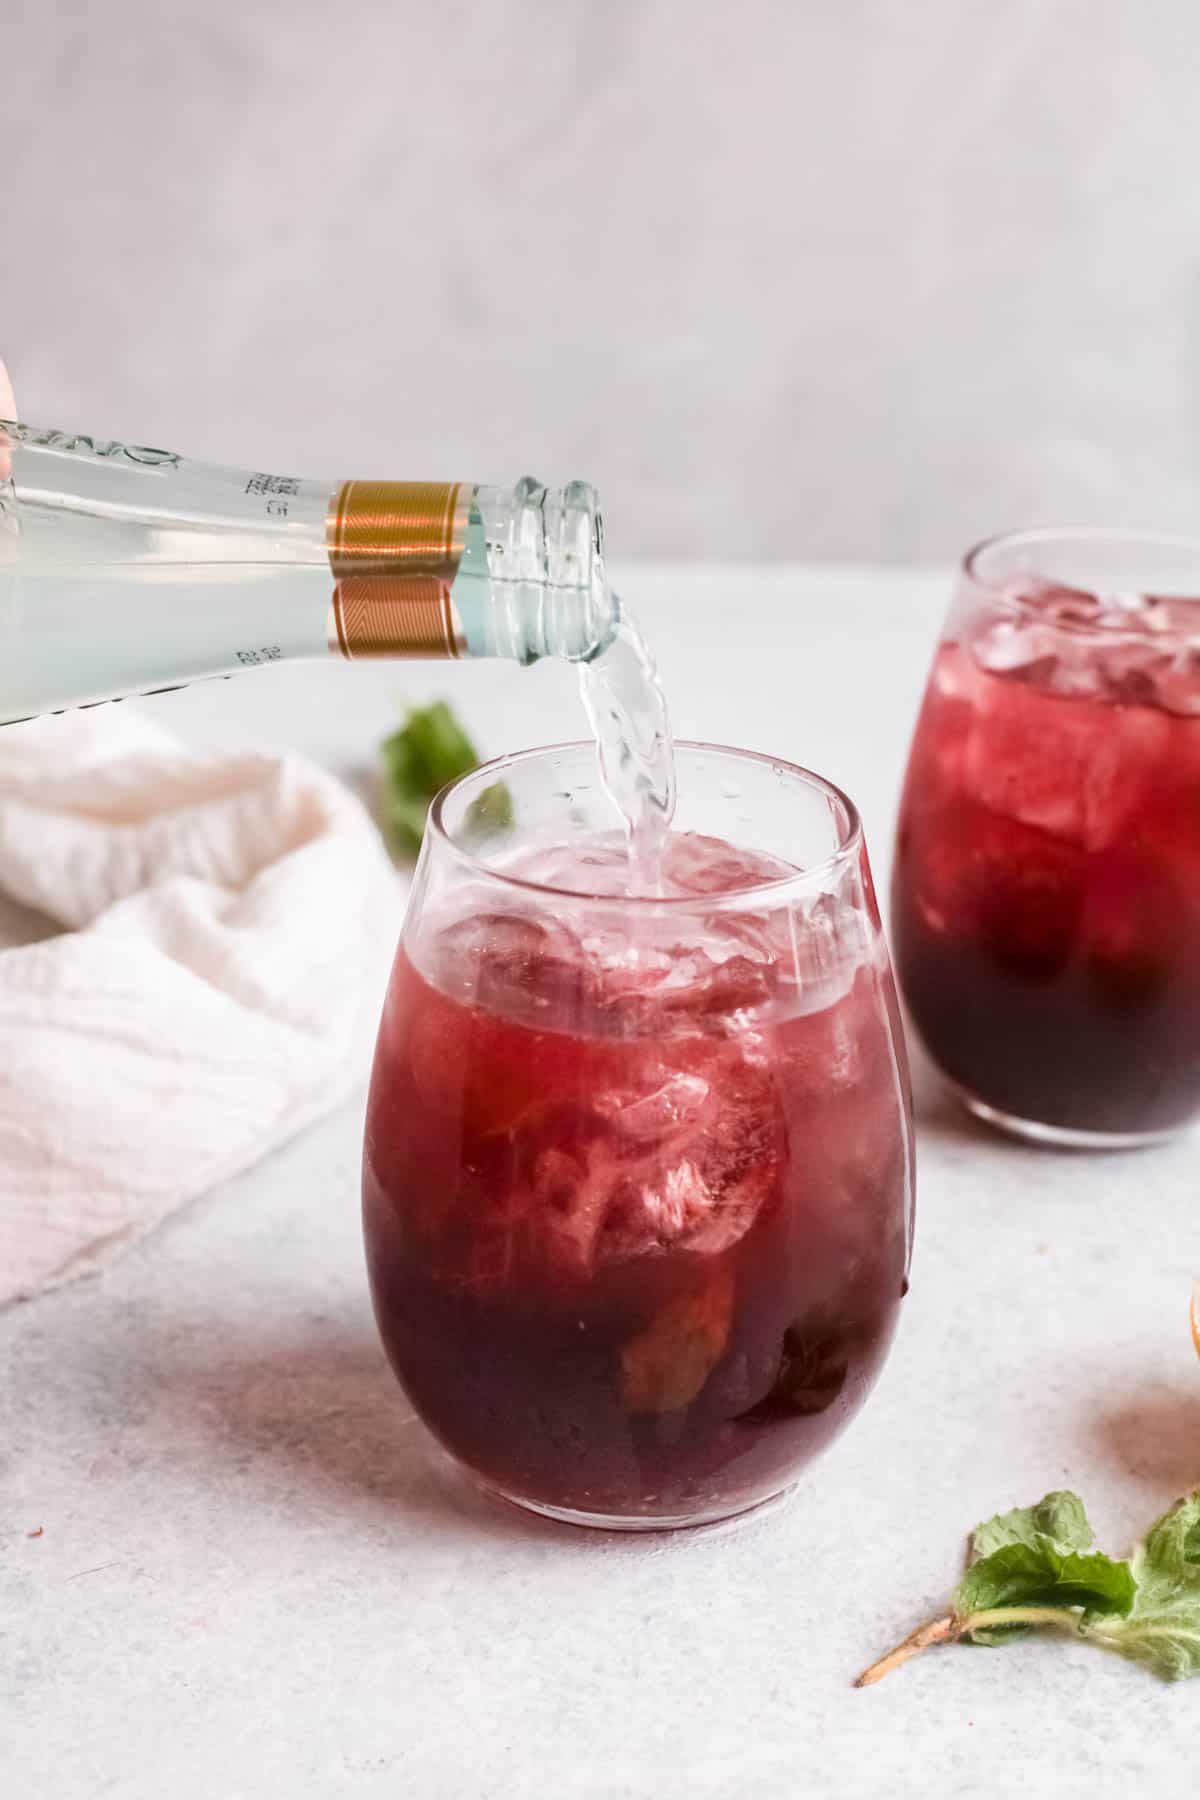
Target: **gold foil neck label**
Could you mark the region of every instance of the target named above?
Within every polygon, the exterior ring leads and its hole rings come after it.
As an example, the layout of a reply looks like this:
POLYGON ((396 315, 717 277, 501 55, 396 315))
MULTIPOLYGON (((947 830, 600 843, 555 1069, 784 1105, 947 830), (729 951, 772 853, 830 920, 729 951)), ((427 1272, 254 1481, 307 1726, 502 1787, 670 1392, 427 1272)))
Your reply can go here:
POLYGON ((330 621, 330 645, 349 659, 388 657, 458 657, 466 645, 450 594, 463 552, 473 490, 462 484, 347 481, 337 490, 327 526, 328 553, 335 584, 330 621))
POLYGON ((328 554, 334 578, 375 575, 435 577, 448 584, 454 581, 463 552, 472 492, 469 485, 348 480, 337 490, 327 527, 328 554))
POLYGON ((349 576, 335 585, 330 620, 330 645, 348 659, 399 657, 422 658, 459 658, 466 646, 447 582, 428 575, 397 576, 349 576))

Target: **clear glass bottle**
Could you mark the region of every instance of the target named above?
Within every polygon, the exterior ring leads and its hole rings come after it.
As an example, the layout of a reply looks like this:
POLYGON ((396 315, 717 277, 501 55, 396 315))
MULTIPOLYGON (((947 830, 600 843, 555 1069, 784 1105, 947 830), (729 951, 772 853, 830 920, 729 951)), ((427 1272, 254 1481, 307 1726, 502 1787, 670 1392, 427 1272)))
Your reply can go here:
POLYGON ((0 723, 293 658, 501 657, 527 663, 548 655, 584 661, 606 645, 615 631, 619 607, 604 578, 601 522, 594 490, 582 481, 551 490, 527 478, 512 486, 297 479, 189 461, 170 452, 0 420, 0 723))

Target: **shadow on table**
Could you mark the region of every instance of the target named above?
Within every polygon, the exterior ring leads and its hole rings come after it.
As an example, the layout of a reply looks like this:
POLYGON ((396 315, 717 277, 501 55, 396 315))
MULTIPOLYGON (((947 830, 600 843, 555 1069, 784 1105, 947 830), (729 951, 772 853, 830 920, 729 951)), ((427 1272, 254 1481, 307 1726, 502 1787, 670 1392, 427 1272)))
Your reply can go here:
POLYGON ((1200 1484, 1200 1393, 1195 1385, 1172 1385, 1160 1381, 1109 1399, 1097 1415, 1095 1430, 1099 1446, 1123 1471, 1152 1493, 1163 1508, 1200 1484))
POLYGON ((272 1514, 286 1512, 330 1524, 420 1526, 424 1536, 435 1523, 452 1535, 506 1540, 554 1537, 581 1546, 590 1539, 629 1541, 624 1534, 584 1532, 538 1518, 480 1492, 451 1462, 421 1426, 387 1364, 369 1319, 325 1315, 263 1321, 260 1329, 226 1328, 210 1311, 192 1319, 145 1310, 114 1356, 104 1357, 108 1407, 124 1419, 116 1458, 142 1470, 154 1462, 192 1484, 235 1486, 272 1514))
POLYGON ((300 1320, 271 1336, 196 1343, 192 1354, 182 1355, 177 1327, 156 1366, 157 1407, 170 1409, 161 1426, 176 1444, 183 1433, 194 1434, 204 1453, 206 1478, 234 1479, 259 1487, 273 1508, 285 1504, 288 1495, 307 1510, 419 1520, 425 1530, 432 1521, 493 1536, 537 1533, 544 1524, 478 1492, 439 1449, 417 1419, 389 1369, 371 1326, 325 1318, 306 1326, 300 1320))

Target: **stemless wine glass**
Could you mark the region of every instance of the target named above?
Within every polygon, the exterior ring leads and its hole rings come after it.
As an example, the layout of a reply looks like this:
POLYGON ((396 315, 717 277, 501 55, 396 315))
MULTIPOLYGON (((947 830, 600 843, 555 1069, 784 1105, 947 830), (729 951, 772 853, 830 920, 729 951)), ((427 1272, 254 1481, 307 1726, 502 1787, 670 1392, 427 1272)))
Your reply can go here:
POLYGON ((462 1468, 490 1492, 570 1523, 641 1529, 713 1522, 779 1495, 858 1410, 884 1361, 906 1283, 911 1224, 911 1112, 894 996, 858 815, 849 801, 821 778, 768 757, 695 744, 677 745, 679 804, 659 897, 628 897, 626 851, 598 777, 592 743, 512 755, 459 780, 435 802, 380 1027, 366 1126, 363 1223, 376 1316, 392 1364, 423 1422, 462 1468))
POLYGON ((915 735, 902 804, 892 891, 897 972, 914 1022, 934 1060, 976 1115, 1038 1141, 1078 1146, 1128 1146, 1169 1136, 1200 1112, 1200 542, 1098 529, 1087 532, 1032 531, 995 539, 972 551, 961 569, 915 735))

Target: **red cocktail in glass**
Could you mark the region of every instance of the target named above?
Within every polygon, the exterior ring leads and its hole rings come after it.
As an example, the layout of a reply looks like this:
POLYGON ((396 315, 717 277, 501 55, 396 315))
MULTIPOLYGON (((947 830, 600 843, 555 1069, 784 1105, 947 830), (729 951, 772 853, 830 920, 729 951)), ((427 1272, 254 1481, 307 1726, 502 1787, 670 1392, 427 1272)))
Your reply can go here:
POLYGON ((1048 1141, 1083 1144, 1137 1143, 1170 1134, 1200 1112, 1200 653, 1193 636, 1200 618, 1200 546, 1112 533, 1029 533, 985 545, 967 560, 914 739, 902 806, 893 887, 893 923, 898 972, 914 1022, 933 1058, 975 1111, 994 1122, 1048 1141))
POLYGON ((755 756, 679 745, 680 815, 665 855, 663 898, 628 898, 624 844, 607 830, 591 745, 527 754, 468 777, 442 798, 430 832, 381 1024, 365 1137, 364 1220, 375 1311, 389 1356, 418 1413, 446 1449, 489 1490, 572 1522, 643 1527, 700 1523, 747 1509, 781 1492, 859 1408, 887 1352, 906 1278, 912 1189, 907 1088, 887 966, 857 819, 847 801, 816 778, 755 756), (478 795, 503 781, 511 796, 512 827, 477 839, 478 795))

